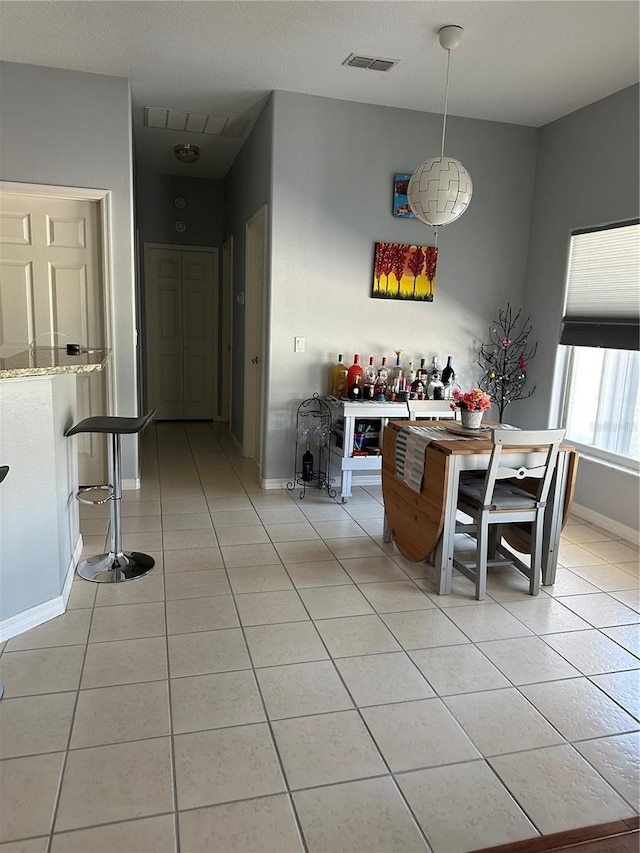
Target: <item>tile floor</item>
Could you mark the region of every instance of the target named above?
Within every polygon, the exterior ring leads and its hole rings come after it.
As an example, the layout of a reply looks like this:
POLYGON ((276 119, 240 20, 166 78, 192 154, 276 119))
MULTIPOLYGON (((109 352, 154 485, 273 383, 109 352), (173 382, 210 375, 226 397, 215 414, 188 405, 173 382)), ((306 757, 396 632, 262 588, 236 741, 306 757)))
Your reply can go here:
MULTIPOLYGON (((66 614, 8 641, 1 650, 0 673, 7 688, 0 706, 1 808, 0 851, 71 853, 195 851, 240 853, 339 851, 456 853, 631 816, 638 812, 640 618, 638 548, 573 517, 563 533, 557 584, 530 598, 523 578, 509 569, 490 574, 487 601, 475 602, 471 582, 456 575, 452 595, 438 597, 429 565, 407 563, 382 538, 381 487, 359 488, 346 506, 321 493, 264 492, 219 426, 163 423, 145 433, 142 488, 123 499, 125 546, 155 556, 156 570, 138 582, 108 587, 75 579, 66 614)), ((103 550, 108 524, 104 508, 83 507, 82 527, 87 555, 103 550)))

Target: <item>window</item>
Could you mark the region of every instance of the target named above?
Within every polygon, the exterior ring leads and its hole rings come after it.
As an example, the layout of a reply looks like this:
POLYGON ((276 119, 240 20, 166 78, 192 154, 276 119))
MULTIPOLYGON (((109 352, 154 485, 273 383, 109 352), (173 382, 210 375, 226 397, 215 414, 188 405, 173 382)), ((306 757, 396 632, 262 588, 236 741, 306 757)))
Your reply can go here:
POLYGON ((640 311, 640 224, 633 222, 596 230, 574 232, 571 242, 561 343, 566 345, 566 380, 564 406, 564 424, 567 429, 567 439, 591 451, 592 455, 638 469, 639 446, 638 425, 640 406, 640 364, 638 315, 640 311))

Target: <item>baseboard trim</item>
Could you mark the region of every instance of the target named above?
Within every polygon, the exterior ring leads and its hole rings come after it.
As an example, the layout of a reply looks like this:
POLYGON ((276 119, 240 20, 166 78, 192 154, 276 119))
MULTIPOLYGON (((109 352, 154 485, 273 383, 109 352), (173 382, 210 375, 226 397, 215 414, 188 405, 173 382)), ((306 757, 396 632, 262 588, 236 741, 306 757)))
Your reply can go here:
POLYGON ((292 480, 284 479, 262 479, 260 483, 261 488, 265 490, 286 489, 288 484, 292 480))
POLYGON ((572 514, 591 523, 603 528, 614 535, 640 545, 640 531, 636 530, 591 509, 580 505, 573 502, 571 510, 572 514))
POLYGON ((139 490, 141 487, 141 483, 140 478, 132 478, 130 479, 123 479, 122 484, 122 490, 139 490))
POLYGON ((0 642, 6 641, 62 614, 66 611, 66 607, 70 593, 76 566, 83 548, 83 541, 81 536, 79 535, 72 557, 68 566, 60 595, 0 622, 0 642))

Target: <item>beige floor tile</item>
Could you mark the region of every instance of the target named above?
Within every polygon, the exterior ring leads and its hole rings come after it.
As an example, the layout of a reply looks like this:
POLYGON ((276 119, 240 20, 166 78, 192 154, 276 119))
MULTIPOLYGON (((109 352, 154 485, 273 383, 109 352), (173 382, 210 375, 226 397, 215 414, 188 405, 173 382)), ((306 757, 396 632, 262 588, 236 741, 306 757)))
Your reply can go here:
POLYGON ((350 517, 342 506, 334 504, 310 504, 301 506, 301 511, 308 520, 315 524, 315 522, 336 521, 348 521, 350 517))
POLYGON ((222 569, 224 566, 220 550, 217 546, 210 548, 191 548, 165 552, 164 557, 164 562, 165 572, 169 573, 191 571, 200 571, 208 569, 222 569))
POLYGON ((228 575, 232 590, 236 594, 285 590, 293 589, 293 585, 285 569, 280 564, 271 566, 256 566, 228 568, 228 575))
POLYGON ((596 557, 594 552, 582 546, 569 542, 565 540, 561 540, 558 555, 558 561, 561 566, 571 569, 576 567, 593 565, 597 563, 604 563, 609 561, 596 557))
POLYGON ((585 595, 567 596, 562 599, 562 604, 577 614, 591 626, 601 628, 640 623, 640 614, 603 592, 594 594, 585 595))
POLYGON ((299 589, 309 587, 352 584, 353 583, 350 577, 336 560, 324 560, 319 562, 301 563, 287 563, 285 567, 295 586, 299 589))
POLYGON ((91 644, 87 647, 85 664, 81 684, 82 689, 165 679, 167 675, 167 655, 165 638, 158 637, 91 644))
POLYGON ((640 724, 594 684, 584 677, 572 679, 536 684, 530 684, 521 688, 523 694, 563 736, 566 740, 571 742, 637 730, 640 724))
POLYGON ((572 525, 564 529, 562 535, 562 539, 575 544, 581 544, 589 547, 588 543, 596 542, 609 541, 615 538, 610 534, 598 527, 588 524, 581 525, 572 525))
POLYGON ((88 582, 76 576, 73 581, 70 594, 67 603, 67 610, 78 609, 89 609, 93 607, 96 601, 96 596, 99 586, 118 586, 113 584, 99 584, 88 582))
POLYGON ((415 649, 464 644, 471 642, 443 611, 435 609, 419 610, 408 612, 384 613, 380 617, 401 644, 404 649, 415 649))
POLYGON ((336 661, 336 666, 355 701, 358 707, 415 700, 433 696, 433 691, 416 666, 404 652, 391 653, 342 658, 336 661))
MULTIPOLYGON (((632 563, 637 563, 639 557, 637 549, 621 541, 603 541, 601 542, 591 542, 582 546, 587 550, 596 556, 600 560, 605 560, 606 562, 618 564, 627 562, 632 563)), ((592 559, 591 563, 598 561, 592 559)))
POLYGON ((221 497, 210 489, 205 489, 205 493, 209 510, 212 514, 219 511, 244 510, 249 510, 253 509, 253 505, 244 492, 240 492, 236 495, 229 495, 225 497, 221 497))
POLYGON ((638 781, 640 777, 640 731, 632 733, 583 742, 575 745, 577 750, 634 809, 638 809, 638 781))
POLYGON ((447 616, 474 642, 479 642, 487 640, 500 639, 531 635, 533 633, 525 625, 513 616, 502 606, 496 603, 488 603, 484 606, 471 609, 452 607, 446 607, 447 616))
POLYGON ((275 543, 293 542, 307 540, 315 540, 320 538, 318 533, 310 523, 303 519, 299 522, 287 523, 266 524, 265 529, 271 541, 275 543))
POLYGON ((223 529, 235 527, 247 527, 261 524, 260 518, 253 508, 246 510, 240 510, 218 511, 211 513, 212 522, 217 533, 223 529))
POLYGON ((212 528, 211 529, 165 530, 162 535, 163 550, 167 551, 200 548, 209 548, 214 547, 218 544, 216 536, 212 528))
POLYGON ((313 521, 313 527, 318 534, 326 540, 338 538, 350 538, 363 536, 363 526, 350 519, 336 521, 313 521))
POLYGON ((410 580, 404 581, 360 584, 359 589, 378 613, 432 609, 436 609, 436 604, 427 596, 410 580))
POLYGON ((64 773, 55 830, 60 831, 135 818, 171 811, 173 807, 173 794, 171 778, 170 738, 158 738, 125 743, 74 750, 69 753, 64 773))
POLYGON ((123 517, 122 524, 122 532, 125 534, 130 534, 142 532, 160 532, 163 528, 161 517, 158 514, 153 516, 131 516, 123 517))
POLYGON ((123 497, 121 511, 123 519, 125 518, 143 516, 159 516, 161 512, 161 505, 159 499, 140 501, 134 501, 128 500, 123 497))
POLYGON ((250 653, 255 667, 263 667, 297 663, 327 659, 328 655, 324 646, 312 622, 308 621, 249 627, 245 628, 245 634, 250 653))
POLYGON ((400 651, 401 647, 381 620, 376 614, 359 616, 324 619, 317 622, 316 626, 333 657, 336 658, 354 655, 377 654, 388 652, 400 651))
POLYGON ((462 853, 490 846, 507 844, 536 836, 536 829, 483 760, 401 774, 396 779, 425 834, 434 853, 462 853))
POLYGON ((173 815, 161 815, 152 817, 54 835, 50 853, 88 853, 88 851, 125 851, 129 853, 175 853, 175 832, 173 815))
POLYGON ((633 816, 633 811, 570 745, 553 747, 491 758, 490 763, 500 778, 523 807, 540 832, 547 834, 562 832, 584 826, 586 815, 591 826, 633 816))
POLYGON ((278 794, 258 799, 215 806, 179 813, 180 838, 183 848, 191 853, 210 853, 217 850, 226 853, 246 853, 259 850, 263 853, 302 853, 303 848, 288 796, 278 794))
POLYGON ((85 519, 81 519, 80 528, 83 537, 96 536, 106 537, 109 527, 109 517, 101 517, 103 518, 85 519))
POLYGON ((269 543, 270 540, 266 530, 261 524, 252 524, 254 525, 230 527, 225 528, 221 527, 216 528, 216 533, 220 546, 244 545, 269 543))
POLYGON ((226 573, 223 569, 208 569, 199 571, 187 571, 167 573, 165 577, 165 593, 167 601, 196 598, 220 595, 226 595, 231 592, 226 573))
POLYGON ((164 636, 166 632, 164 602, 140 604, 130 604, 97 609, 93 616, 89 638, 90 643, 158 636, 164 636))
POLYGON ((75 715, 70 747, 75 748, 103 745, 170 735, 168 690, 166 680, 137 684, 130 684, 80 691, 75 715))
POLYGON ((353 708, 353 704, 338 675, 332 661, 318 661, 258 669, 257 676, 268 714, 271 720, 345 710, 353 708))
POLYGON ((162 532, 138 532, 136 533, 124 533, 122 539, 123 549, 126 551, 135 551, 145 553, 162 550, 162 532))
POLYGON ((327 546, 323 541, 319 540, 308 540, 297 542, 289 542, 277 543, 275 546, 277 553, 284 564, 294 563, 311 563, 328 560, 332 560, 334 556, 327 546))
POLYGON ((183 599, 166 602, 167 630, 169 634, 179 634, 238 627, 239 623, 233 597, 229 594, 195 599, 183 599))
POLYGON ((155 566, 150 574, 138 579, 133 583, 94 583, 82 581, 86 586, 97 588, 96 607, 142 604, 152 602, 164 602, 164 581, 162 567, 155 566))
POLYGON ((638 579, 632 574, 618 566, 607 564, 601 564, 599 565, 589 565, 577 567, 571 570, 576 574, 597 587, 601 590, 608 592, 631 589, 636 590, 638 587, 638 579))
POLYGON ((589 629, 591 625, 578 616, 567 604, 567 599, 589 597, 588 595, 580 595, 576 596, 564 596, 559 600, 546 596, 533 598, 529 596, 527 600, 505 602, 502 606, 531 630, 540 635, 545 634, 589 629))
POLYGON ((22 841, 12 842, 8 842, 4 844, 0 844, 0 850, 3 853, 47 853, 49 842, 49 835, 44 837, 28 839, 22 841))
POLYGON ((640 586, 639 588, 612 592, 609 594, 615 599, 638 612, 640 612, 640 586))
POLYGON ((362 714, 368 727, 390 768, 395 772, 472 760, 482 757, 440 699, 429 698, 422 700, 364 708, 362 714))
POLYGON ((171 679, 171 698, 174 732, 182 733, 262 722, 265 717, 253 674, 251 671, 228 672, 183 678, 171 679))
POLYGON ((367 536, 362 536, 357 538, 339 539, 331 539, 326 541, 333 554, 338 560, 361 557, 384 557, 385 555, 381 548, 367 536))
POLYGON ((485 756, 494 755, 553 745, 562 742, 562 738, 541 714, 537 712, 515 688, 500 689, 446 697, 444 701, 451 712, 461 725, 474 744, 485 756))
POLYGON ((377 582, 407 581, 407 576, 393 560, 386 557, 376 557, 344 558, 341 562, 344 568, 355 583, 362 584, 377 582))
POLYGON ((100 536, 92 535, 90 536, 83 536, 83 546, 81 554, 81 559, 86 559, 92 556, 101 554, 107 552, 107 540, 106 536, 98 535, 100 536))
POLYGON ((384 511, 380 515, 372 518, 369 517, 363 518, 355 516, 358 520, 357 522, 362 530, 374 539, 379 546, 386 552, 388 543, 384 543, 382 539, 384 528, 384 511))
POLYGON ((491 690, 510 686, 508 681, 477 647, 469 644, 412 651, 409 655, 419 668, 438 695, 444 696, 469 693, 475 691, 491 690))
POLYGON ((284 590, 271 592, 249 593, 236 596, 236 602, 242 624, 247 626, 299 621, 306 621, 309 617, 300 600, 298 593, 294 590, 284 590))
POLYGON ((281 562, 277 552, 272 544, 262 543, 255 544, 233 545, 223 546, 221 550, 226 568, 260 565, 279 565, 281 562))
POLYGON ((0 758, 4 759, 62 750, 66 749, 76 697, 76 693, 56 693, 16 698, 4 698, 0 705, 0 758))
POLYGON ((541 587, 541 592, 549 595, 555 598, 560 598, 566 595, 573 595, 600 592, 599 587, 595 586, 571 570, 558 567, 556 571, 556 575, 554 584, 541 587))
POLYGON ((396 787, 389 776, 297 792, 293 796, 306 841, 311 851, 331 851, 335 853, 351 853, 355 851, 381 851, 401 853, 425 851, 429 849, 396 787))
POLYGON ((258 513, 259 519, 263 525, 293 524, 305 522, 306 518, 301 509, 291 504, 270 508, 260 508, 258 513))
POLYGON ((636 625, 624 625, 616 627, 603 628, 601 632, 638 658, 640 658, 640 626, 636 625))
POLYGON ((514 685, 520 685, 574 678, 580 676, 579 672, 539 638, 529 637, 483 642, 479 648, 514 685))
POLYGON ((200 496, 178 500, 162 500, 161 505, 162 515, 194 514, 207 512, 207 504, 204 496, 200 496))
POLYGON ((622 672, 608 673, 592 676, 590 680, 635 718, 640 720, 640 670, 636 669, 622 672))
POLYGON ((92 611, 86 608, 85 610, 71 610, 9 640, 6 647, 7 652, 51 647, 84 644, 87 640, 92 611))
POLYGON ((0 675, 5 687, 4 697, 9 698, 18 696, 68 691, 77 689, 80 679, 85 651, 85 646, 61 646, 48 649, 29 650, 11 653, 5 651, 0 658, 0 675))
POLYGON ((2 796, 0 800, 0 841, 7 841, 45 834, 51 830, 56 797, 64 758, 64 752, 5 760, 2 764, 2 796))
POLYGON ((386 774, 385 765, 358 714, 354 711, 339 712, 277 721, 273 722, 272 727, 290 789, 302 788, 386 774))
POLYGON ((611 639, 594 629, 590 631, 586 631, 545 635, 543 639, 547 643, 584 675, 591 675, 637 668, 638 664, 638 659, 626 651, 611 639))
POLYGON ((300 589, 299 593, 313 619, 322 619, 371 614, 374 611, 360 591, 354 586, 335 586, 300 589))
POLYGON ((186 809, 283 792, 285 787, 267 724, 257 724, 179 735, 175 736, 175 752, 176 778, 179 809, 186 809))
POLYGON ((162 520, 162 527, 163 531, 197 530, 213 528, 210 513, 206 512, 191 513, 167 514, 163 511, 162 520))
POLYGON ((172 635, 168 639, 170 668, 172 678, 218 672, 247 669, 251 666, 245 644, 240 628, 172 635))

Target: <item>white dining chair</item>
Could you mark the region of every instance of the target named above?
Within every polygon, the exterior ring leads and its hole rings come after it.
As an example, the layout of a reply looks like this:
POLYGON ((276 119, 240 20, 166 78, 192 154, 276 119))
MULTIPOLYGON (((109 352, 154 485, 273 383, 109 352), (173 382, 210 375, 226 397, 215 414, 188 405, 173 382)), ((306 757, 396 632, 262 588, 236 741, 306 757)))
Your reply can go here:
POLYGON ((427 418, 432 420, 449 419, 455 419, 457 410, 455 411, 450 408, 451 401, 441 400, 408 400, 407 403, 410 420, 415 420, 423 418, 427 418))
POLYGON ((458 494, 458 510, 471 518, 471 523, 457 522, 456 533, 468 533, 476 539, 476 560, 457 559, 453 554, 453 567, 475 582, 476 599, 480 600, 486 597, 487 566, 512 564, 529 579, 529 593, 536 596, 540 588, 544 515, 550 488, 558 457, 558 451, 565 434, 565 429, 529 431, 496 428, 492 432, 492 450, 487 470, 461 473, 458 494), (529 566, 500 544, 501 532, 505 525, 525 523, 531 523, 531 558, 529 566), (516 457, 502 452, 509 447, 522 450, 516 457))

